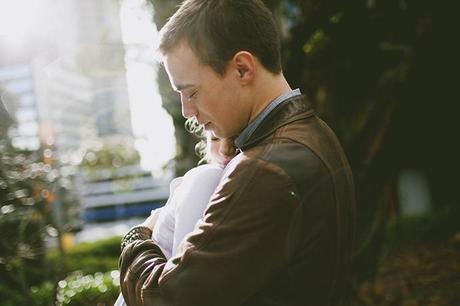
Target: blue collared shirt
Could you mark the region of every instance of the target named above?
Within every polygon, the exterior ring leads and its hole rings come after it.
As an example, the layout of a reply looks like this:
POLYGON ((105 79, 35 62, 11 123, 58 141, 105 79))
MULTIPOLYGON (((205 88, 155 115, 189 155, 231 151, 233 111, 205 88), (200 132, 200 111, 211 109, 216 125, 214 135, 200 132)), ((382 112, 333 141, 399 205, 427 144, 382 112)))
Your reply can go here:
POLYGON ((240 134, 235 140, 236 147, 241 147, 244 143, 248 141, 251 136, 260 125, 265 118, 279 105, 286 101, 290 98, 296 96, 301 95, 300 89, 297 88, 279 96, 275 99, 253 120, 240 134))

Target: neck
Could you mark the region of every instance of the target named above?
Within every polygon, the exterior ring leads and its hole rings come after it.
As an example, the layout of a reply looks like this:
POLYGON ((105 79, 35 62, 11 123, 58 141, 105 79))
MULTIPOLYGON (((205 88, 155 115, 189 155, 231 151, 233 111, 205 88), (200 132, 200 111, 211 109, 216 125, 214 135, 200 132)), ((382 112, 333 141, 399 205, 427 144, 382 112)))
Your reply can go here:
POLYGON ((279 96, 292 90, 282 73, 275 75, 267 72, 265 76, 260 78, 259 82, 255 84, 256 86, 256 90, 253 96, 258 98, 254 103, 250 115, 249 122, 252 122, 271 102, 279 96))

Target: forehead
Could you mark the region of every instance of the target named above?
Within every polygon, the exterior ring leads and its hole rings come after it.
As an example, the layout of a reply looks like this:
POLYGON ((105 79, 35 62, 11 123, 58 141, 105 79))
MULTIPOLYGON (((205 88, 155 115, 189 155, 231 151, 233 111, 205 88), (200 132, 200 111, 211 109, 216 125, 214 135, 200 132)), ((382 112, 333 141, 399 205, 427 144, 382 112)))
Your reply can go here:
POLYGON ((205 65, 201 64, 198 58, 189 46, 185 42, 181 42, 164 56, 164 65, 174 89, 181 89, 190 85, 193 85, 198 82, 202 74, 203 69, 207 69, 205 65))

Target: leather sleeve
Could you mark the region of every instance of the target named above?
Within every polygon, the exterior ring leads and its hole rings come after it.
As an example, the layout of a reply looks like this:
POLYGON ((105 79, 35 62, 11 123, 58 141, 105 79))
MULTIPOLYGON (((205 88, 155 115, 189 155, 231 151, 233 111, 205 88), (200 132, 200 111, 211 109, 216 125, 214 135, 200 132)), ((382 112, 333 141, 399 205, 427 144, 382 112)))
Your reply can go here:
POLYGON ((243 160, 237 157, 227 166, 226 172, 211 201, 205 215, 193 232, 180 246, 181 250, 177 256, 167 261, 156 244, 147 238, 133 242, 124 249, 120 258, 121 286, 127 305, 239 305, 255 294, 269 281, 286 268, 289 259, 294 251, 290 248, 296 244, 293 240, 297 239, 296 230, 299 226, 299 200, 290 179, 281 168, 261 160, 243 160))

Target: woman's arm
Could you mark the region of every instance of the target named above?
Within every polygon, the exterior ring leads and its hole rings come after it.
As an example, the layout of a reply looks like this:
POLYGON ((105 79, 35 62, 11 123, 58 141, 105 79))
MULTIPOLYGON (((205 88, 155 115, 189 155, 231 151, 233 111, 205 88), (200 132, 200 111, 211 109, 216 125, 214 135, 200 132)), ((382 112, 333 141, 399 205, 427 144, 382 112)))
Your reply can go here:
POLYGON ((173 240, 175 224, 175 204, 178 192, 181 187, 182 176, 171 181, 170 186, 170 194, 166 204, 161 208, 154 211, 152 215, 147 218, 143 225, 151 229, 153 229, 151 238, 156 242, 166 257, 171 258, 173 247, 173 240))

